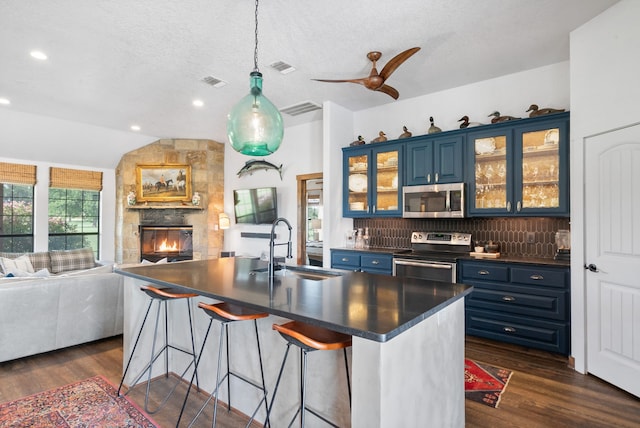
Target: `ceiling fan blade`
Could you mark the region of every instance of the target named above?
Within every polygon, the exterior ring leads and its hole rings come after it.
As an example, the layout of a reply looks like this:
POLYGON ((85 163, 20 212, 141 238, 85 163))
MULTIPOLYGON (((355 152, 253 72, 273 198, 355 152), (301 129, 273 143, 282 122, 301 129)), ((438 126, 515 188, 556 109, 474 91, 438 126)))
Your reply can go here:
POLYGON ((323 82, 336 83, 341 83, 346 82, 351 83, 355 83, 359 84, 364 85, 366 78, 359 78, 357 79, 336 79, 338 80, 330 79, 311 79, 311 80, 323 82))
POLYGON ((420 50, 420 47, 415 47, 406 50, 397 55, 393 58, 385 65, 380 73, 381 77, 386 80, 401 64, 418 51, 420 50))
POLYGON ((397 100, 399 96, 399 92, 394 88, 388 85, 384 84, 379 88, 375 91, 379 91, 384 93, 388 95, 397 100))

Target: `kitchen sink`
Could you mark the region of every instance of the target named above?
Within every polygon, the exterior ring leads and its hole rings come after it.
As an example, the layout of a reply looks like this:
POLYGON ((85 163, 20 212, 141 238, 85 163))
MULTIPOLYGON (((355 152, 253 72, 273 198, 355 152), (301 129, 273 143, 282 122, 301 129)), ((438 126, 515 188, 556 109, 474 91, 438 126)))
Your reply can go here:
MULTIPOLYGON (((335 271, 319 269, 319 268, 309 266, 287 265, 286 267, 278 266, 274 274, 277 277, 297 277, 301 279, 313 280, 314 281, 319 281, 335 277, 342 276, 342 273, 335 271)), ((268 268, 253 269, 252 274, 267 274, 268 268)))

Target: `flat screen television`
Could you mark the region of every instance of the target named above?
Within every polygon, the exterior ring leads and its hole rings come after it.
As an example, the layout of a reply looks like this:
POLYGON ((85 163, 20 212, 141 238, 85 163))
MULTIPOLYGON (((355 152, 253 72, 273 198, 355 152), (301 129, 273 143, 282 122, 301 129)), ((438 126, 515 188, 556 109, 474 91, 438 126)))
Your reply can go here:
POLYGON ((267 187, 263 188, 245 189, 234 190, 234 210, 236 223, 253 224, 270 224, 277 219, 277 192, 275 187, 267 187))

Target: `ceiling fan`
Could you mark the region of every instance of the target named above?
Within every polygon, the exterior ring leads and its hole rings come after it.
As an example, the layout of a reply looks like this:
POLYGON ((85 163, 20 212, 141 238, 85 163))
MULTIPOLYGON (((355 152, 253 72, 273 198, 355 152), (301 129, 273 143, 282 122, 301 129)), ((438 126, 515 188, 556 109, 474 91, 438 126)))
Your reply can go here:
POLYGON ((367 58, 373 63, 371 71, 368 77, 353 79, 342 79, 338 80, 322 79, 311 79, 317 81, 334 83, 339 82, 347 82, 360 84, 371 90, 382 92, 397 100, 400 94, 396 89, 384 83, 389 77, 401 64, 418 51, 420 50, 420 47, 415 47, 406 50, 397 55, 388 62, 383 68, 379 74, 376 67, 376 63, 381 57, 381 52, 377 51, 372 51, 367 54, 367 58))

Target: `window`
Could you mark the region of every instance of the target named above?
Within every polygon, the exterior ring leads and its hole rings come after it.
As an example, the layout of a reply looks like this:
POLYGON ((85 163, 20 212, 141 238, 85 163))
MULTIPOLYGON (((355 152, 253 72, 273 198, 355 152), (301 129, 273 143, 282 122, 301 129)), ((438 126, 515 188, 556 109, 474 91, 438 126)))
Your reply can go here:
POLYGON ((48 250, 79 249, 89 247, 93 249, 95 256, 99 259, 100 202, 100 191, 102 187, 102 173, 98 172, 66 169, 60 168, 51 168, 48 217, 49 231, 48 250))
POLYGON ((23 185, 3 183, 0 189, 0 195, 2 202, 0 209, 0 251, 7 252, 32 252, 34 244, 33 235, 33 211, 34 193, 32 185, 23 185))
POLYGON ((36 180, 36 166, 0 162, 0 251, 9 252, 32 252, 34 247, 33 230, 34 187, 36 180))

